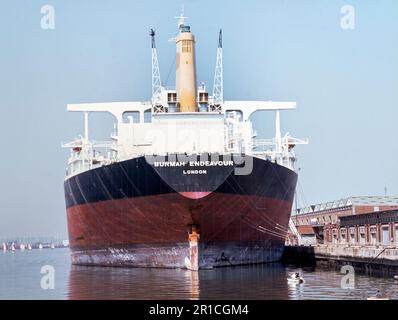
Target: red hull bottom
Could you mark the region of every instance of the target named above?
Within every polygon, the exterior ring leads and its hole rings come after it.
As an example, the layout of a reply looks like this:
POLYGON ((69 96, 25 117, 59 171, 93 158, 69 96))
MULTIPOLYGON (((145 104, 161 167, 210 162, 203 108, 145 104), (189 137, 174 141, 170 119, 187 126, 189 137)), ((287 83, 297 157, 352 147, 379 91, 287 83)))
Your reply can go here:
POLYGON ((202 198, 173 193, 162 195, 112 200, 74 206, 68 209, 68 224, 73 264, 84 265, 143 267, 186 268, 194 270, 205 268, 279 261, 282 254, 291 207, 290 201, 267 198, 258 196, 212 193, 202 198))

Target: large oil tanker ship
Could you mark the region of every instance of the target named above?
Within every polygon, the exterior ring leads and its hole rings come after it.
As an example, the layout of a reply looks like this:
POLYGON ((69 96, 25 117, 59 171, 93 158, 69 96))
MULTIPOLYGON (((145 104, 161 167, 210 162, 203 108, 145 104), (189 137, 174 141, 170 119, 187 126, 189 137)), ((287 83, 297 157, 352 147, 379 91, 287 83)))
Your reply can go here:
POLYGON ((161 83, 155 40, 155 32, 151 29, 152 51, 152 99, 148 102, 123 102, 76 104, 67 105, 68 111, 84 113, 84 135, 63 146, 71 149, 64 185, 72 263, 84 265, 181 268, 197 269, 244 264, 279 261, 283 251, 297 179, 294 169, 295 156, 293 146, 307 142, 286 135, 282 136, 280 126, 280 111, 295 109, 295 102, 249 101, 225 101, 223 95, 222 34, 220 29, 212 97, 208 94, 205 84, 196 87, 195 38, 182 14, 178 20, 178 33, 174 40, 176 44, 176 88, 164 88, 161 83), (107 112, 115 116, 115 129, 109 142, 94 141, 89 139, 88 121, 91 112, 107 112), (275 137, 268 139, 257 139, 250 117, 256 111, 275 112, 275 137))

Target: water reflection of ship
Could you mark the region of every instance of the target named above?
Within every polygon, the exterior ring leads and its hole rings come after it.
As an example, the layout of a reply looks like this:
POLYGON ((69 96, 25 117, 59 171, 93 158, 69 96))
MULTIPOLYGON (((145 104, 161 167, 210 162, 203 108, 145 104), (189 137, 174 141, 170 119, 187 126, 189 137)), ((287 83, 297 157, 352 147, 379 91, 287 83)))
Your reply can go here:
POLYGON ((234 300, 238 299, 241 300, 266 300, 270 299, 275 300, 287 300, 289 297, 288 287, 286 281, 284 267, 279 263, 273 263, 270 265, 259 264, 244 266, 240 266, 222 269, 218 268, 211 270, 199 272, 200 282, 200 299, 213 300, 213 299, 234 300))
POLYGON ((100 299, 134 299, 147 300, 174 299, 178 300, 185 299, 199 299, 199 275, 187 270, 181 269, 155 269, 133 268, 115 268, 89 267, 72 265, 69 276, 68 291, 68 298, 73 300, 100 299))
POLYGON ((73 300, 96 299, 137 299, 150 300, 189 299, 193 300, 200 299, 289 299, 285 270, 278 264, 273 264, 272 267, 263 265, 256 265, 217 269, 194 272, 182 269, 156 269, 134 268, 108 268, 79 266, 73 265, 70 272, 68 287, 68 298, 73 300))
POLYGON ((198 300, 200 297, 199 277, 199 273, 195 272, 185 272, 185 275, 188 276, 191 284, 191 297, 188 299, 194 300, 198 300))

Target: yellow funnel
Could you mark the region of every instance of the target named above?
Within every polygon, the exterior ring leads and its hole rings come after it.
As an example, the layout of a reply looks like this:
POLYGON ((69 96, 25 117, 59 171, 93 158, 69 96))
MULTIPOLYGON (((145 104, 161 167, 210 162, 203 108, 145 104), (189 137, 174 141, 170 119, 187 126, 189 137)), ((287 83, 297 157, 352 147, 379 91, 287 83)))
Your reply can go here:
POLYGON ((189 27, 185 26, 181 26, 180 30, 182 30, 176 39, 176 83, 177 99, 179 103, 180 112, 197 112, 196 91, 196 75, 195 52, 195 39, 193 34, 189 31, 189 27))

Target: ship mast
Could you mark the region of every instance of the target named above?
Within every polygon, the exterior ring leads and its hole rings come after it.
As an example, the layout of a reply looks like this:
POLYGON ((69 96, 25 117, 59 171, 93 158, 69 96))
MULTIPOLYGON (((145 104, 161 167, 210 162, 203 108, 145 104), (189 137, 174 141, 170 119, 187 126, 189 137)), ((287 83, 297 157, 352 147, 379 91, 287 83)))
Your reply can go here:
POLYGON ((151 40, 152 52, 152 101, 153 105, 156 105, 160 103, 161 97, 161 81, 159 65, 158 61, 156 45, 155 40, 155 32, 152 28, 150 31, 151 40))
POLYGON ((222 40, 222 31, 220 28, 219 35, 219 39, 218 43, 217 56, 215 72, 213 89, 213 93, 214 105, 216 106, 220 106, 223 102, 224 101, 223 94, 223 61, 222 40))

